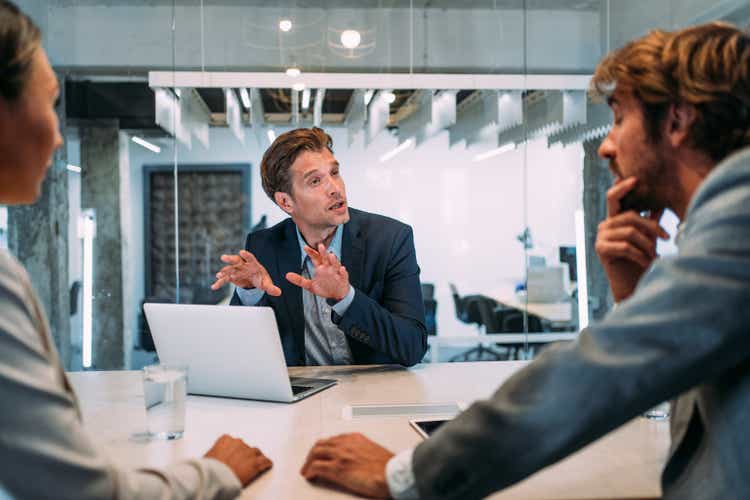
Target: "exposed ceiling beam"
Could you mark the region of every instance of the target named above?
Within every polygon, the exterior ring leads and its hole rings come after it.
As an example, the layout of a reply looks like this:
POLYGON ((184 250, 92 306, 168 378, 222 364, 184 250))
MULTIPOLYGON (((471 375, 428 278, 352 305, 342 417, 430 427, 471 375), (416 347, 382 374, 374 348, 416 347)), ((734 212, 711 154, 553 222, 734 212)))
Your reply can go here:
POLYGON ((168 87, 223 88, 290 88, 293 82, 303 82, 309 88, 346 89, 443 89, 451 90, 472 89, 486 89, 525 90, 529 89, 550 90, 587 90, 591 75, 559 74, 541 74, 535 75, 513 74, 416 74, 352 73, 304 73, 301 77, 291 78, 282 73, 232 72, 150 71, 149 76, 149 85, 153 88, 168 87))

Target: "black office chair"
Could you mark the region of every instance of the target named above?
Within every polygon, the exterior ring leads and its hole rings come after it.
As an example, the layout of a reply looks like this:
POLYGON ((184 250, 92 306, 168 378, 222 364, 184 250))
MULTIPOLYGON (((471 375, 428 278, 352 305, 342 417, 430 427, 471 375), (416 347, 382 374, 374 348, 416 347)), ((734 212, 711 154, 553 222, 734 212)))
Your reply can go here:
MULTIPOLYGON (((546 331, 540 317, 532 314, 528 314, 527 319, 527 324, 524 326, 524 312, 517 309, 509 309, 503 313, 501 324, 501 332, 506 333, 524 333, 525 326, 529 328, 525 333, 532 334, 546 331)), ((518 356, 521 348, 516 345, 508 346, 510 354, 509 359, 523 359, 518 356)), ((531 356, 535 355, 535 344, 530 347, 531 356)))
POLYGON ((437 335, 436 315, 437 303, 434 297, 434 284, 430 283, 422 283, 421 286, 425 317, 425 324, 428 335, 437 335))
MULTIPOLYGON (((459 296, 457 289, 454 284, 449 284, 455 305, 457 318, 461 321, 468 324, 476 324, 480 332, 484 329, 485 333, 494 333, 499 331, 500 326, 497 316, 494 311, 498 304, 494 299, 481 295, 459 296)), ((507 359, 507 355, 492 348, 480 344, 473 348, 451 358, 450 361, 470 361, 473 355, 477 361, 486 359, 495 360, 507 359)))

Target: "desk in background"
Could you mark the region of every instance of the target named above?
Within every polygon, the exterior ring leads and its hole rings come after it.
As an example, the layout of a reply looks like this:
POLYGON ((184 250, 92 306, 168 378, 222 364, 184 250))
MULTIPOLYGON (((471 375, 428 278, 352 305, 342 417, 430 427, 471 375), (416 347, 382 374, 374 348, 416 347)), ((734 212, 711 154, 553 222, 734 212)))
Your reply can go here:
MULTIPOLYGON (((296 376, 337 378, 339 385, 294 404, 270 403, 231 399, 188 396, 185 435, 181 440, 167 442, 143 442, 132 436, 146 429, 141 372, 70 372, 70 379, 80 399, 85 428, 114 460, 126 466, 163 466, 174 461, 203 455, 222 432, 230 433, 259 448, 274 461, 274 467, 244 491, 242 499, 312 499, 351 498, 346 494, 309 484, 298 474, 306 454, 316 440, 343 432, 361 432, 395 452, 418 444, 422 439, 409 427, 407 416, 358 417, 346 419, 348 405, 380 403, 442 403, 454 401, 468 402, 490 396, 501 383, 525 363, 521 362, 483 362, 475 363, 418 365, 410 370, 391 366, 324 367, 293 368, 289 371, 296 376)), ((669 447, 668 423, 638 418, 565 460, 492 497, 497 500, 558 500, 658 498, 660 494, 659 478, 669 447)), ((533 446, 538 436, 529 436, 529 446, 533 446)))
POLYGON ((512 287, 502 287, 489 291, 485 295, 495 300, 504 306, 517 309, 521 311, 525 311, 547 321, 555 328, 563 328, 570 327, 574 321, 571 302, 569 301, 547 303, 535 302, 530 302, 520 299, 512 287))

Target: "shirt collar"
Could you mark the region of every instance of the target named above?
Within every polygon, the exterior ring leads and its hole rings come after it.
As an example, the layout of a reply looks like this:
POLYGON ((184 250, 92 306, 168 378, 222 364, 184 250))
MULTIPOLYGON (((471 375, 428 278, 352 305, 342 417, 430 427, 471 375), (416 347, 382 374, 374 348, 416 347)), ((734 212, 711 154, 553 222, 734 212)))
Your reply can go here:
MULTIPOLYGON (((338 226, 327 250, 335 255, 338 260, 341 261, 341 251, 343 232, 343 224, 338 226)), ((300 268, 304 265, 305 259, 307 255, 304 250, 306 243, 298 228, 295 225, 295 230, 297 235, 301 256, 300 268)))

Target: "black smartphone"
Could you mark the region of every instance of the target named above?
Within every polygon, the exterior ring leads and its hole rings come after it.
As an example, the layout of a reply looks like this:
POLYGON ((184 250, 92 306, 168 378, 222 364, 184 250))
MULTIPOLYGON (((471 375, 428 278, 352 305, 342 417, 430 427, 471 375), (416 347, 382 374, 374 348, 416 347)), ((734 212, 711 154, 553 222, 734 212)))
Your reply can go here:
POLYGON ((444 423, 451 419, 441 419, 439 420, 410 420, 409 423, 422 437, 426 439, 432 434, 444 423))

